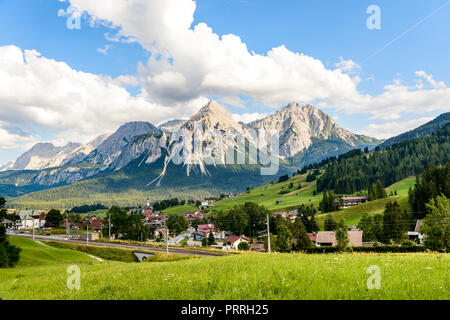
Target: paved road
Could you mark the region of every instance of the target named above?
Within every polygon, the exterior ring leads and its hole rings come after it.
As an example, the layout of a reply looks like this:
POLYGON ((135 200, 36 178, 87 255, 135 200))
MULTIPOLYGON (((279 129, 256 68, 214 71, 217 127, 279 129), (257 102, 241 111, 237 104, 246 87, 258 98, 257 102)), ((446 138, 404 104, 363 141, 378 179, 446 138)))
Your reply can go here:
POLYGON ((182 234, 179 234, 181 235, 174 237, 176 238, 169 239, 168 244, 171 245, 172 245, 180 243, 183 239, 188 238, 191 236, 191 232, 186 232, 182 234))
MULTIPOLYGON (((143 245, 143 246, 131 244, 113 243, 109 243, 97 241, 89 241, 89 245, 95 246, 106 247, 120 248, 131 249, 140 252, 166 252, 165 247, 161 247, 148 245, 143 245)), ((215 257, 228 255, 226 253, 207 251, 198 250, 183 248, 177 248, 169 247, 169 254, 184 255, 196 256, 209 257, 215 257)), ((60 242, 67 243, 81 244, 86 245, 86 241, 74 240, 68 240, 67 238, 51 236, 41 236, 35 235, 35 239, 44 240, 48 240, 60 242)), ((20 234, 8 233, 9 236, 17 236, 21 237, 32 238, 32 234, 20 234)))

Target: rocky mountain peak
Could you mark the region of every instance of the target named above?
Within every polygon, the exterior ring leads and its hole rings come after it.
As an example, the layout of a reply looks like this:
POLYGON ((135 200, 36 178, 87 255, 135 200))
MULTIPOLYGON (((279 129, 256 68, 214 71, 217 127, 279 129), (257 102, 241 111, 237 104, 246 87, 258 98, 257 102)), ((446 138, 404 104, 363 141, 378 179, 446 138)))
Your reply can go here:
POLYGON ((217 102, 213 100, 211 100, 186 122, 183 127, 189 129, 193 128, 194 123, 199 122, 203 125, 205 129, 218 129, 223 130, 230 129, 234 129, 239 131, 243 130, 242 126, 234 120, 226 109, 217 102))

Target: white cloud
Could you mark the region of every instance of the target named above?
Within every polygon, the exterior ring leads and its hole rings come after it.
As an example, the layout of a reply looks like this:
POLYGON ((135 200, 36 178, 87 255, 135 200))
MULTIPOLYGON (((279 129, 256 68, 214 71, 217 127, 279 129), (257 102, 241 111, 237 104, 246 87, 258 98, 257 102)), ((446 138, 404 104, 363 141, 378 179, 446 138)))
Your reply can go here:
POLYGON ((335 70, 327 69, 321 61, 301 53, 292 52, 284 46, 276 47, 263 54, 252 53, 238 36, 232 34, 218 35, 205 23, 194 24, 194 14, 196 10, 196 2, 192 0, 150 0, 146 1, 134 0, 109 0, 102 1, 80 0, 70 0, 71 4, 79 8, 102 24, 115 30, 115 35, 108 35, 109 39, 116 41, 137 41, 152 54, 146 65, 139 65, 143 94, 159 103, 168 104, 191 100, 203 96, 230 96, 245 95, 268 106, 277 107, 291 101, 303 103, 313 103, 321 107, 331 108, 349 113, 361 113, 370 114, 373 118, 390 119, 399 119, 402 113, 415 113, 419 114, 438 110, 445 111, 449 110, 450 90, 443 82, 436 82, 422 71, 416 74, 426 78, 434 87, 427 90, 422 87, 409 88, 398 82, 385 87, 384 92, 377 96, 362 94, 357 87, 361 80, 359 76, 350 75, 361 68, 353 60, 344 60, 341 56, 335 70))
POLYGON ((5 128, 0 125, 0 150, 17 149, 27 149, 29 148, 40 140, 40 137, 36 136, 28 135, 23 135, 12 132, 5 128))
POLYGON ((267 114, 263 114, 257 113, 253 113, 236 114, 232 114, 232 118, 236 121, 239 122, 248 123, 264 118, 268 116, 267 114))
POLYGON ((433 79, 432 75, 429 75, 427 74, 423 71, 418 71, 414 73, 416 74, 414 75, 425 78, 430 85, 432 85, 433 88, 438 89, 444 89, 446 88, 446 84, 443 82, 442 81, 438 82, 433 79))
POLYGON ((317 99, 333 99, 357 93, 355 80, 340 70, 329 70, 318 60, 306 55, 290 51, 284 46, 273 48, 264 55, 250 52, 238 36, 231 34, 220 36, 214 33, 212 29, 203 22, 193 26, 196 3, 191 0, 151 0, 147 1, 129 0, 100 1, 70 0, 71 4, 80 8, 105 25, 116 29, 117 33, 109 38, 115 40, 133 38, 152 54, 146 65, 140 66, 143 88, 147 95, 161 103, 172 103, 176 101, 186 101, 203 96, 217 95, 234 96, 241 94, 255 98, 270 106, 278 106, 289 101, 311 102, 317 99))
POLYGON ((110 45, 104 45, 104 48, 97 48, 97 52, 102 53, 100 54, 107 55, 108 53, 108 51, 113 47, 110 45))
POLYGON ((0 50, 0 133, 0 143, 2 148, 8 148, 27 145, 30 141, 37 140, 32 134, 18 134, 13 132, 28 132, 32 127, 35 132, 45 132, 46 136, 53 136, 62 143, 61 139, 65 141, 87 142, 99 134, 113 131, 124 122, 137 120, 158 123, 170 118, 186 117, 191 115, 208 101, 203 97, 188 103, 181 103, 168 106, 149 102, 141 96, 135 97, 131 96, 128 91, 118 84, 135 84, 133 77, 127 76, 114 79, 75 70, 71 68, 65 63, 46 58, 33 50, 22 50, 15 46, 2 46, 0 50))
POLYGON ((382 124, 372 124, 368 125, 366 129, 361 133, 363 134, 381 139, 387 139, 389 138, 411 130, 416 128, 432 120, 434 118, 425 117, 421 118, 403 122, 389 122, 382 124))
POLYGON ((353 61, 351 60, 344 60, 343 57, 339 57, 340 62, 335 64, 335 67, 340 70, 344 72, 348 72, 351 73, 361 69, 361 67, 353 61))
POLYGON ((225 96, 220 99, 222 103, 235 107, 239 108, 244 109, 246 108, 245 101, 236 96, 225 96))

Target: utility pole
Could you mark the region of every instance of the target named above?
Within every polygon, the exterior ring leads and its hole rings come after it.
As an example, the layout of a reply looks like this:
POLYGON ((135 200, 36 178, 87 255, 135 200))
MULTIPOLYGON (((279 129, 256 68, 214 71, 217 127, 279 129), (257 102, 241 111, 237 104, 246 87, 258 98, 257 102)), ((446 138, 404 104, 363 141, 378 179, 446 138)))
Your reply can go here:
POLYGON ((34 242, 35 238, 35 220, 33 216, 32 217, 32 225, 33 223, 32 228, 33 228, 32 231, 32 238, 34 242))
POLYGON ((66 225, 66 230, 67 236, 69 239, 69 215, 68 213, 66 214, 67 218, 66 225))
POLYGON ((89 237, 88 222, 86 225, 86 232, 87 230, 86 237, 86 242, 88 246, 89 244, 89 237))
POLYGON ((270 237, 269 219, 269 215, 267 213, 267 246, 268 250, 267 250, 269 254, 271 252, 270 237))
POLYGON ((111 212, 109 212, 109 240, 111 240, 111 212))
POLYGON ((170 254, 169 253, 168 246, 168 231, 166 225, 166 219, 164 219, 164 225, 165 239, 166 251, 166 255, 170 254))

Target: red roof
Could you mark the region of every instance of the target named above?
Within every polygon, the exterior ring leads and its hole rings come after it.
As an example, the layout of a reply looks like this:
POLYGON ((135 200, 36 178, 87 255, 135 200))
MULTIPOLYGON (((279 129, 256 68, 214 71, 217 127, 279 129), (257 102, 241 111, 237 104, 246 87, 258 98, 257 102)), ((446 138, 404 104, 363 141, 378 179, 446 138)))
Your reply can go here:
POLYGON ((242 238, 239 236, 230 236, 226 238, 225 241, 225 242, 229 243, 233 243, 242 238))
POLYGON ((369 198, 366 196, 360 196, 358 197, 344 197, 341 199, 346 200, 366 200, 369 198))
POLYGON ((215 226, 212 224, 200 224, 202 225, 198 225, 197 228, 198 230, 205 229, 215 229, 215 226))
POLYGON ((317 234, 315 233, 307 233, 307 234, 309 238, 312 242, 316 242, 317 236, 317 234))
POLYGON ((240 239, 243 239, 247 241, 248 242, 250 242, 250 239, 246 237, 242 236, 235 236, 234 235, 227 237, 225 240, 226 243, 233 243, 240 239))

